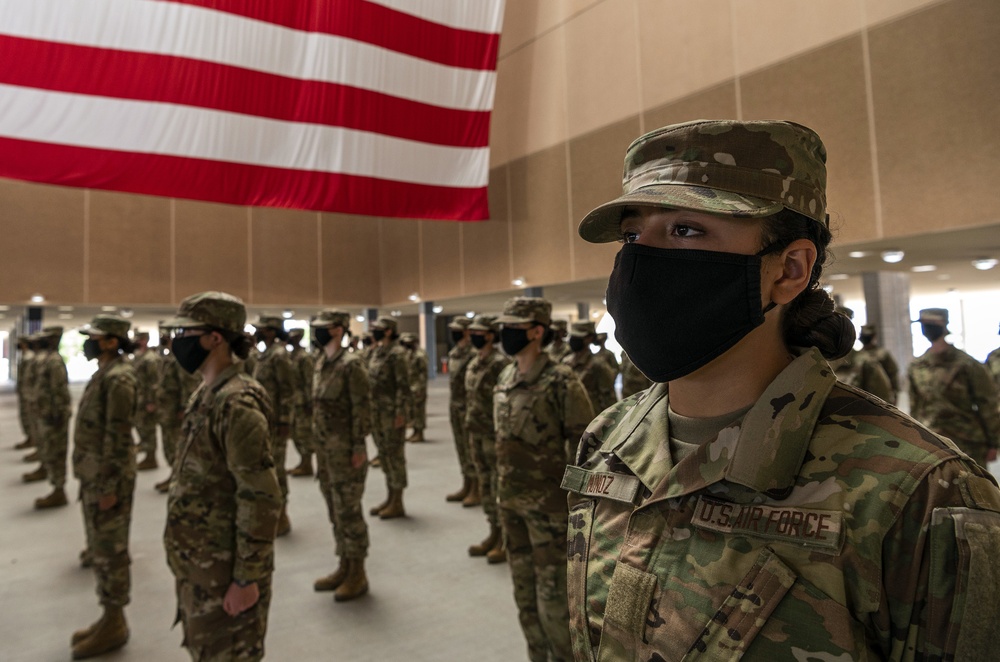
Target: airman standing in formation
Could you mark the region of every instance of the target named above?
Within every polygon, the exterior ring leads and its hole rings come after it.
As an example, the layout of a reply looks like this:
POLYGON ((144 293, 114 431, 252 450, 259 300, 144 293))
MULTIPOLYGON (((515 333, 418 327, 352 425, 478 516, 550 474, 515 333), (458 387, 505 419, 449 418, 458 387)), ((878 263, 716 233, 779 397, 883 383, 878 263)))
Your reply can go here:
POLYGON ((614 388, 615 374, 606 360, 599 358, 591 352, 590 347, 596 336, 593 322, 584 321, 572 323, 569 344, 571 352, 562 362, 572 368, 585 388, 595 412, 599 412, 614 404, 617 400, 614 388))
POLYGON ((236 357, 247 357, 251 344, 243 332, 247 312, 241 300, 223 292, 204 292, 182 300, 175 318, 164 323, 176 331, 172 343, 174 358, 188 374, 198 372, 203 380, 187 405, 169 496, 163 540, 169 566, 175 578, 178 619, 183 626, 184 644, 193 660, 259 660, 263 658, 274 561, 274 536, 284 504, 270 448, 270 398, 261 384, 249 377, 236 357))
POLYGON ((606 348, 605 344, 608 338, 608 333, 596 333, 594 344, 599 350, 594 353, 596 357, 605 360, 616 376, 620 369, 619 362, 613 351, 606 348))
POLYGON ((200 383, 199 378, 183 369, 174 357, 172 350, 172 339, 168 330, 160 327, 160 350, 161 356, 158 409, 164 455, 171 469, 171 475, 154 486, 159 493, 168 492, 180 437, 184 412, 188 401, 200 383))
POLYGON ((985 362, 987 367, 993 376, 997 386, 998 390, 1000 390, 1000 348, 997 348, 989 353, 985 362))
POLYGON ((567 331, 567 321, 560 319, 552 320, 551 330, 552 334, 552 341, 546 346, 544 350, 555 363, 561 363, 564 358, 572 353, 570 346, 566 341, 567 331))
MULTIPOLYGON (((859 351, 851 348, 847 355, 842 358, 830 361, 831 366, 835 370, 838 380, 844 383, 861 389, 892 404, 895 400, 895 394, 890 379, 878 359, 871 354, 859 351)), ((850 319, 854 318, 854 311, 848 308, 840 306, 836 310, 850 319)))
MULTIPOLYGON (((36 371, 39 362, 41 343, 37 333, 26 336, 26 343, 28 352, 23 363, 23 407, 26 413, 27 425, 27 438, 19 446, 31 451, 21 459, 25 462, 41 462, 41 455, 38 444, 38 420, 35 414, 38 396, 37 388, 36 371)), ((34 479, 42 480, 45 476, 34 479)))
POLYGON ((315 362, 312 385, 312 408, 320 489, 326 503, 335 541, 335 553, 339 560, 338 569, 331 574, 314 582, 315 591, 334 591, 335 601, 351 600, 368 592, 365 564, 369 542, 368 528, 364 519, 361 505, 368 468, 365 439, 371 430, 372 412, 371 392, 367 366, 358 354, 347 350, 343 345, 345 335, 349 333, 350 314, 340 310, 323 310, 310 324, 320 353, 315 362))
POLYGON ((17 450, 24 450, 35 446, 31 431, 32 419, 28 390, 30 383, 30 371, 34 356, 30 341, 28 336, 19 336, 17 342, 19 352, 17 370, 16 394, 18 403, 19 421, 25 438, 13 446, 17 450))
POLYGON ((86 534, 86 552, 96 576, 98 597, 103 608, 103 616, 90 626, 74 633, 72 637, 73 659, 85 659, 122 647, 130 636, 123 610, 130 600, 129 537, 136 468, 132 430, 137 400, 137 380, 134 369, 123 357, 131 349, 128 337, 130 322, 118 316, 102 314, 97 316, 80 332, 89 337, 82 346, 87 360, 97 360, 99 366, 87 385, 77 409, 74 432, 73 471, 80 484, 80 498, 86 534))
POLYGON ((293 370, 294 379, 293 416, 292 435, 296 449, 300 456, 300 464, 288 471, 288 475, 305 477, 313 475, 312 459, 314 448, 312 426, 312 399, 311 395, 313 371, 315 359, 312 353, 301 345, 305 330, 298 328, 288 331, 288 344, 291 349, 289 355, 293 370))
POLYGON ((465 426, 471 455, 477 471, 481 500, 489 528, 489 534, 483 541, 469 548, 470 557, 486 556, 489 563, 500 563, 506 561, 506 553, 503 546, 496 495, 497 483, 496 430, 494 419, 493 395, 500 373, 511 361, 495 346, 499 339, 499 329, 494 315, 477 315, 468 327, 471 342, 477 353, 467 365, 465 378, 466 406, 465 426))
POLYGON ((471 344, 470 334, 468 330, 471 320, 466 317, 454 317, 448 326, 454 345, 447 356, 447 369, 450 390, 449 405, 450 421, 458 460, 464 483, 459 490, 446 496, 448 502, 462 502, 464 506, 472 507, 480 504, 480 493, 476 471, 469 448, 465 426, 466 405, 465 374, 469 362, 475 354, 475 350, 471 344))
POLYGON ((372 325, 372 333, 376 343, 369 362, 369 368, 372 396, 372 431, 382 468, 385 473, 388 493, 385 501, 370 510, 370 514, 386 520, 405 516, 403 493, 407 485, 407 477, 404 441, 407 414, 411 405, 408 363, 406 352, 398 343, 398 329, 396 320, 391 317, 381 317, 372 325))
POLYGON ((403 333, 400 339, 400 345, 407 351, 409 360, 408 366, 409 370, 412 399, 411 397, 412 406, 408 424, 413 430, 412 434, 406 438, 406 442, 425 442, 424 433, 426 422, 427 390, 429 373, 428 372, 428 355, 419 345, 417 335, 410 333, 403 333))
POLYGON ((555 363, 542 348, 550 339, 551 303, 541 298, 518 297, 508 300, 497 323, 501 324, 501 341, 504 352, 516 360, 502 371, 494 392, 494 419, 496 424, 497 494, 500 516, 514 587, 514 595, 531 662, 568 661, 571 657, 566 577, 567 499, 559 484, 571 453, 570 449, 595 414, 582 384, 568 365, 555 363))
POLYGON ((859 352, 876 360, 882 367, 889 379, 893 396, 888 402, 895 404, 901 389, 899 381, 899 365, 889 351, 878 344, 878 331, 876 325, 872 324, 862 325, 859 336, 863 346, 859 352))
POLYGON ((926 353, 911 362, 908 372, 911 415, 939 434, 948 438, 983 467, 997 459, 997 450, 1000 445, 1000 417, 997 388, 988 370, 975 359, 947 342, 949 316, 947 309, 931 308, 920 311, 919 319, 923 334, 932 344, 926 353))
POLYGON ((38 335, 41 347, 36 354, 34 372, 35 389, 38 395, 34 412, 38 437, 37 444, 42 464, 39 470, 49 481, 53 488, 50 494, 35 500, 34 505, 37 510, 63 506, 68 503, 64 488, 66 476, 68 440, 68 428, 71 412, 71 404, 66 366, 59 352, 59 346, 63 331, 62 326, 45 327, 38 335))
POLYGON ((291 526, 287 511, 288 485, 285 466, 286 453, 296 391, 296 378, 288 353, 283 346, 287 338, 281 317, 260 316, 255 326, 259 340, 264 344, 265 348, 256 359, 253 376, 266 390, 270 398, 273 415, 270 419, 271 427, 271 449, 284 505, 281 512, 277 532, 279 537, 290 532, 291 526))
POLYGON ((634 364, 629 357, 627 353, 623 351, 622 356, 621 370, 622 376, 622 399, 627 398, 650 387, 652 383, 634 364))
POLYGON ((156 455, 157 441, 156 428, 159 416, 157 408, 159 399, 157 391, 161 370, 161 365, 157 353, 150 350, 148 345, 150 337, 148 332, 141 331, 134 334, 134 348, 132 362, 138 382, 137 408, 134 426, 139 436, 138 451, 142 453, 142 458, 137 461, 136 469, 140 471, 152 470, 158 467, 156 455))

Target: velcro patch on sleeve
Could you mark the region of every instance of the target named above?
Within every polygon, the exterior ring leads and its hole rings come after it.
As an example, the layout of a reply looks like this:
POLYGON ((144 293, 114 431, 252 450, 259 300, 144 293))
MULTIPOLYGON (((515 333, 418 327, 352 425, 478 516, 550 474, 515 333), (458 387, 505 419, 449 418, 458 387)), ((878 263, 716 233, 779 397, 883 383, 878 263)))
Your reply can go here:
POLYGON ((695 527, 721 533, 743 535, 795 544, 838 555, 842 546, 843 532, 842 512, 837 511, 733 503, 701 495, 696 505, 692 523, 695 527))
POLYGON ((638 477, 614 473, 590 471, 571 465, 566 467, 561 485, 563 489, 579 494, 600 498, 605 498, 628 503, 633 503, 640 486, 638 477))

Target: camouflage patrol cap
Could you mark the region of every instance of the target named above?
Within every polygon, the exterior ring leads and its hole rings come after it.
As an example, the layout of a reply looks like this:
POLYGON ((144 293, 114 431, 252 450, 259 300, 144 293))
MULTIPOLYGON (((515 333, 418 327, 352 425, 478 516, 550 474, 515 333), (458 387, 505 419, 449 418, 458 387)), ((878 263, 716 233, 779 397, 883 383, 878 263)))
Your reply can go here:
POLYGON ((301 339, 304 335, 304 329, 300 328, 293 328, 288 331, 288 339, 292 341, 297 341, 301 339))
POLYGON ((562 319, 556 319, 551 321, 551 326, 554 330, 566 332, 567 328, 567 321, 562 319))
POLYGON ((344 328, 349 328, 351 316, 349 312, 337 309, 326 309, 318 313, 310 323, 310 327, 317 327, 340 326, 344 328))
POLYGON ((873 324, 867 324, 861 326, 860 332, 863 334, 868 334, 872 335, 877 334, 877 326, 873 324))
POLYGON ((401 334, 399 339, 401 343, 406 344, 412 343, 416 343, 417 341, 415 334, 408 332, 401 334))
POLYGON ((378 318, 372 325, 372 328, 378 328, 388 330, 390 330, 394 335, 398 333, 398 324, 396 319, 392 317, 383 317, 378 318))
POLYGON ((623 195, 594 209, 581 221, 579 235, 591 243, 618 241, 622 211, 627 206, 648 206, 696 211, 742 218, 758 218, 770 216, 786 208, 826 225, 826 150, 818 135, 807 127, 788 121, 700 120, 664 127, 643 135, 631 144, 626 152, 623 176, 623 195))
POLYGON ((41 331, 36 334, 33 334, 41 338, 58 338, 62 336, 64 332, 64 328, 61 326, 50 326, 48 327, 44 327, 41 331))
POLYGON ((127 338, 131 323, 130 321, 117 315, 103 314, 99 314, 94 317, 89 324, 83 327, 79 333, 90 336, 103 336, 108 335, 120 338, 127 338))
POLYGON ((570 336, 577 337, 585 337, 589 335, 596 335, 595 323, 588 321, 573 322, 571 326, 570 336))
POLYGON ((499 333, 499 326, 497 322, 497 316, 481 314, 474 318, 468 328, 472 331, 488 332, 499 333))
POLYGON ((551 303, 543 298, 531 297, 514 297, 506 301, 504 307, 502 315, 494 321, 498 324, 506 324, 537 323, 547 326, 551 324, 551 303))
POLYGON ((186 328, 209 327, 235 332, 243 332, 246 321, 246 308, 241 299, 227 293, 215 291, 206 291, 188 297, 182 301, 175 317, 162 323, 163 328, 186 328))
POLYGON ((949 313, 947 309, 941 308, 920 309, 918 322, 925 324, 932 324, 942 326, 947 326, 949 322, 949 313))
POLYGON ((450 330, 457 331, 461 331, 467 329, 471 323, 471 321, 468 317, 460 316, 452 319, 447 326, 450 330))
POLYGON ((266 328, 275 330, 280 332, 284 332, 284 322, 282 318, 274 316, 270 316, 260 315, 257 322, 252 325, 258 329, 266 328))

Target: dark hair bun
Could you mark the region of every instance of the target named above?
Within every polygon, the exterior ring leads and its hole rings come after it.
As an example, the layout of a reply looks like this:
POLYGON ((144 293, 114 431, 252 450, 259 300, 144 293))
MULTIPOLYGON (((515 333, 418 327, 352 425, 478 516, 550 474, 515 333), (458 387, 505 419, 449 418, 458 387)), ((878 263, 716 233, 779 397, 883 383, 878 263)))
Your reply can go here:
POLYGON ((787 344, 795 346, 818 348, 825 358, 832 360, 847 356, 856 341, 856 331, 852 321, 845 315, 836 311, 834 302, 825 290, 817 288, 803 293, 790 304, 784 315, 784 336, 787 344))

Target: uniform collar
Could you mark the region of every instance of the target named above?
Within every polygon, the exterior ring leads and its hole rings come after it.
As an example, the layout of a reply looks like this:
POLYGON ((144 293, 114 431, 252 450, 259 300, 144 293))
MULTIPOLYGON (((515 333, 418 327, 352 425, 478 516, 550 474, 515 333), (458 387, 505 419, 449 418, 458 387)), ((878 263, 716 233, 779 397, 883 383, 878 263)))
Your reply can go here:
POLYGON ((533 383, 538 379, 545 367, 552 362, 547 353, 543 351, 538 356, 526 375, 522 376, 518 369, 516 358, 512 363, 513 366, 512 375, 508 383, 504 385, 504 389, 512 389, 522 383, 529 385, 533 383))
POLYGON ((232 378, 238 374, 246 372, 242 362, 234 362, 220 373, 209 387, 214 392, 216 392, 232 378))
POLYGON ((816 348, 806 349, 777 376, 741 421, 722 430, 716 440, 706 443, 675 466, 669 452, 668 394, 666 385, 658 384, 648 391, 636 407, 622 418, 619 425, 625 435, 623 441, 609 451, 625 463, 652 493, 651 500, 682 496, 724 480, 747 489, 735 488, 738 500, 760 500, 767 497, 783 499, 793 488, 824 402, 836 380, 833 371, 816 348), (656 444, 656 451, 650 452, 649 444, 656 444))

